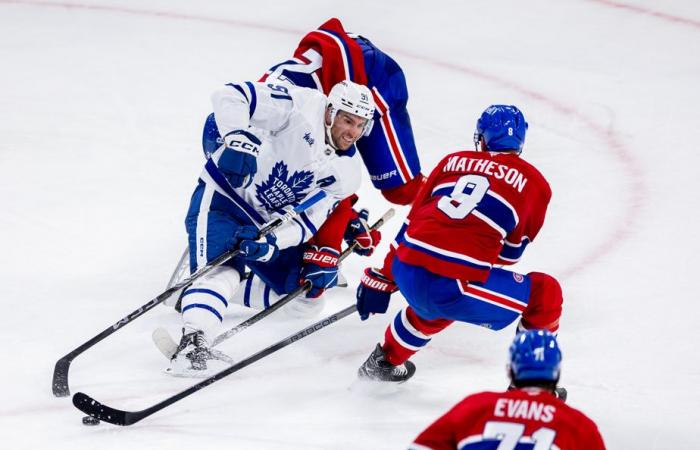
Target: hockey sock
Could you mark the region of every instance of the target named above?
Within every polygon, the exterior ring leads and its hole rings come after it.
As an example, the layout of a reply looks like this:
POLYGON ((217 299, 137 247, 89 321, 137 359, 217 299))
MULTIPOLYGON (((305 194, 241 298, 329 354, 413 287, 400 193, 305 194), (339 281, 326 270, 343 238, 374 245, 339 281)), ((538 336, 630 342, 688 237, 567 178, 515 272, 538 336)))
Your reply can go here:
POLYGON ((399 365, 406 361, 414 354, 430 342, 431 336, 441 331, 451 324, 453 321, 445 319, 438 319, 432 320, 424 319, 418 316, 410 306, 398 313, 392 322, 387 328, 385 334, 385 341, 383 347, 386 356, 386 360, 393 365, 399 365))

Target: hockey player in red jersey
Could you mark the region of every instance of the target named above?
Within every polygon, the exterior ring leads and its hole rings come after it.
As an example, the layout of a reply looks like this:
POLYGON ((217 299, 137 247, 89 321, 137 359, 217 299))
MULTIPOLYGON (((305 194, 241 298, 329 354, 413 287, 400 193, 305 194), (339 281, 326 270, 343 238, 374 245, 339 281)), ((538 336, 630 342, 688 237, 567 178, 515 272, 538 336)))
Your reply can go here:
POLYGON ((542 226, 551 194, 550 186, 537 169, 520 157, 527 128, 523 114, 515 106, 495 105, 486 109, 477 122, 475 145, 482 151, 462 151, 448 155, 437 165, 422 188, 381 269, 367 268, 357 292, 357 308, 363 320, 373 313, 386 312, 391 294, 399 289, 410 305, 401 311, 386 329, 384 345, 378 346, 358 371, 361 377, 385 381, 403 382, 415 373, 415 365, 408 359, 427 344, 433 335, 444 329, 456 320, 499 330, 523 315, 517 329, 546 329, 555 333, 558 329, 563 295, 558 282, 547 274, 536 272, 523 275, 494 266, 517 263, 529 243, 534 240, 542 226))
POLYGON ((468 396, 427 428, 415 440, 408 450, 514 450, 518 449, 557 450, 604 450, 605 446, 595 423, 581 412, 567 405, 553 395, 560 375, 561 353, 554 335, 542 330, 532 330, 518 334, 510 347, 509 377, 514 388, 504 392, 485 392, 468 396))
POLYGON ((407 107, 408 91, 402 69, 392 58, 363 36, 347 32, 339 20, 333 17, 302 38, 292 58, 270 68, 261 81, 284 82, 319 90, 327 94, 336 83, 346 79, 367 86, 373 95, 377 110, 375 114, 375 125, 369 135, 359 139, 356 145, 368 171, 373 184, 392 203, 409 204, 415 197, 424 178, 422 174, 407 107))

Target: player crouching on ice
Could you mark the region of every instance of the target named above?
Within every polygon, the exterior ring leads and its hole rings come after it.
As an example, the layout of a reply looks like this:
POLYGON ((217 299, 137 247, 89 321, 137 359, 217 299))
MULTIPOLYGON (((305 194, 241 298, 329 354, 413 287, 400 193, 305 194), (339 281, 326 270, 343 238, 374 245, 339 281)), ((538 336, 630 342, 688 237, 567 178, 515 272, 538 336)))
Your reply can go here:
POLYGON ((536 329, 558 330, 562 304, 562 293, 559 283, 547 274, 535 272, 524 275, 493 266, 517 263, 529 243, 535 239, 543 223, 551 192, 548 183, 538 170, 520 157, 527 128, 523 114, 514 106, 494 105, 485 110, 477 122, 474 145, 482 151, 463 151, 449 154, 437 165, 422 188, 381 269, 367 269, 357 292, 357 308, 363 320, 373 313, 386 313, 391 294, 399 289, 409 305, 398 314, 386 330, 384 344, 376 348, 359 370, 360 378, 403 383, 415 374, 415 365, 408 359, 431 341, 432 336, 456 321, 466 322, 495 330, 503 329, 522 315, 517 330, 536 329))
MULTIPOLYGON (((205 376, 211 360, 230 361, 225 355, 210 348, 230 302, 260 309, 267 307, 298 286, 301 280, 309 280, 313 286, 307 297, 316 297, 337 283, 338 248, 316 246, 312 238, 339 201, 345 205, 361 183, 361 162, 353 150, 353 143, 371 130, 375 108, 371 95, 366 87, 347 81, 336 84, 327 97, 315 90, 265 83, 229 84, 212 95, 215 121, 206 124, 216 130, 205 130, 205 135, 220 134, 222 144, 207 161, 192 197, 185 223, 188 235, 191 273, 227 251, 238 248, 241 253, 196 281, 182 293, 183 334, 177 350, 171 361, 170 374, 184 376, 205 376), (263 238, 259 238, 259 227, 284 212, 283 208, 296 205, 320 191, 325 192, 325 198, 263 238), (245 265, 253 272, 244 280, 245 265)), ((318 309, 322 303, 298 299, 286 306, 297 310, 318 309)))

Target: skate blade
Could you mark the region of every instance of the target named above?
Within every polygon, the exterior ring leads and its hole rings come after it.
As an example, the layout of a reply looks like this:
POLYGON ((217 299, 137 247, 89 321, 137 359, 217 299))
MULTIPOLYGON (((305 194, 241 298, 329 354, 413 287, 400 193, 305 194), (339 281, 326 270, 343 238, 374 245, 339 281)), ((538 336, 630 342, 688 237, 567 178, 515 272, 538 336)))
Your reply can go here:
POLYGON ((207 369, 203 370, 199 370, 193 369, 189 363, 189 361, 182 363, 175 361, 168 367, 164 369, 164 372, 169 375, 178 378, 206 378, 210 377, 234 364, 233 359, 227 357, 227 361, 221 360, 211 360, 207 361, 207 369))

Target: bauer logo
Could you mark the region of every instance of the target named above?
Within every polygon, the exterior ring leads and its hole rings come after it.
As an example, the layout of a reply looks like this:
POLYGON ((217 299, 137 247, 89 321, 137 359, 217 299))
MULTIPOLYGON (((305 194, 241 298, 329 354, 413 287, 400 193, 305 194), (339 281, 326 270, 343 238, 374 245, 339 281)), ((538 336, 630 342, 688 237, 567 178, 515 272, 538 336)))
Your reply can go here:
POLYGON ((524 280, 524 279, 523 275, 517 273, 513 273, 513 277, 516 282, 518 283, 522 283, 524 280))
POLYGON ((393 171, 383 173, 378 175, 371 175, 371 179, 374 181, 378 181, 385 180, 398 175, 396 170, 391 170, 393 171))

